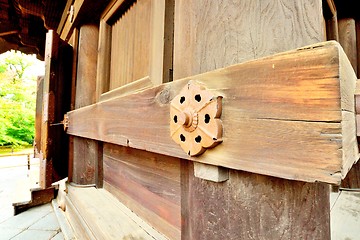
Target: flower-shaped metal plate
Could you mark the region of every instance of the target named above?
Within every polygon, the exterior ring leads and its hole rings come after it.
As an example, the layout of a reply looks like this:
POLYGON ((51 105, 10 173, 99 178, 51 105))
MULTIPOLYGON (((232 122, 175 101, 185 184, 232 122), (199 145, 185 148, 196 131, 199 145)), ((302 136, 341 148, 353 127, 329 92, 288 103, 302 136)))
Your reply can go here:
POLYGON ((207 90, 193 81, 190 81, 171 102, 170 107, 170 131, 172 139, 181 146, 184 151, 191 156, 201 155, 207 148, 211 148, 222 142, 222 124, 220 119, 222 108, 222 96, 216 96, 211 92, 207 90))

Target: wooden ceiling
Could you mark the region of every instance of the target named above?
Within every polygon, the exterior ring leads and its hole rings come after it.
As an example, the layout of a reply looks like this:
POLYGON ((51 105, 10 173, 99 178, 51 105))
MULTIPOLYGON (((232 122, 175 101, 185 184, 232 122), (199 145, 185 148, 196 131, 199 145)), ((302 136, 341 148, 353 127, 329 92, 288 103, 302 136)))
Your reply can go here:
POLYGON ((45 35, 48 29, 57 29, 66 4, 67 0, 0 0, 0 53, 13 49, 19 50, 25 53, 33 53, 37 54, 38 58, 43 59, 44 55, 45 41, 45 35))

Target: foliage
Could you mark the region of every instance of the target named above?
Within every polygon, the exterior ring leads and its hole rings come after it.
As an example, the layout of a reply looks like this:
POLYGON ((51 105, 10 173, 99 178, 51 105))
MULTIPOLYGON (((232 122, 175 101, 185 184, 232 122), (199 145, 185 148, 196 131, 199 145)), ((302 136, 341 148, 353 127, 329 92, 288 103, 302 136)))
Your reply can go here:
POLYGON ((23 54, 20 52, 11 51, 0 55, 0 146, 11 145, 17 146, 22 145, 27 145, 33 143, 34 133, 35 112, 36 90, 36 74, 27 73, 27 70, 37 61, 35 56, 30 56, 23 54))

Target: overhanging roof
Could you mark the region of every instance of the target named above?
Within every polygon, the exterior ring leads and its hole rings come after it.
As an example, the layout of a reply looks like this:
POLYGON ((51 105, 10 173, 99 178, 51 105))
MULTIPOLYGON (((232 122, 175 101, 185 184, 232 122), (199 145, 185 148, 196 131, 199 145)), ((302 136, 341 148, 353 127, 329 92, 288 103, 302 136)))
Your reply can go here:
POLYGON ((0 53, 13 49, 19 50, 25 53, 36 53, 41 60, 44 56, 45 40, 45 35, 48 29, 52 29, 56 30, 58 26, 67 1, 68 0, 0 0, 0 53))

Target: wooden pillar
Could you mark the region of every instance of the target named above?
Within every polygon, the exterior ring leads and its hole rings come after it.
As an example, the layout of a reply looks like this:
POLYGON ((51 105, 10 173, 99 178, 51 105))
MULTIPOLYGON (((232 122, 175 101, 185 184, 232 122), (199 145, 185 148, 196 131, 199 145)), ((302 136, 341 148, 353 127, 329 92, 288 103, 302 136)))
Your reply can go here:
POLYGON ((219 183, 204 180, 194 177, 193 163, 188 161, 182 161, 181 177, 182 195, 182 239, 310 239, 330 239, 329 188, 327 184, 317 183, 308 183, 287 180, 239 171, 230 170, 230 178, 227 182, 219 183))
MULTIPOLYGON (((344 50, 348 57, 351 63, 354 68, 355 72, 357 71, 357 75, 359 79, 360 63, 360 22, 355 20, 351 18, 339 19, 339 28, 340 44, 343 46, 344 50)), ((353 166, 341 184, 341 188, 360 188, 360 162, 359 162, 353 166)))
MULTIPOLYGON (((75 103, 75 109, 81 108, 92 104, 96 102, 96 77, 97 55, 99 30, 98 25, 88 24, 80 27, 78 40, 77 71, 75 103)), ((101 163, 102 154, 101 148, 97 141, 78 137, 74 137, 72 140, 73 156, 72 181, 77 184, 95 184, 103 181, 99 178, 98 171, 102 172, 101 166, 99 170, 98 164, 101 163)))
POLYGON ((339 19, 338 21, 339 33, 339 41, 343 48, 354 69, 355 73, 357 73, 357 52, 356 33, 355 20, 352 18, 345 18, 343 19, 339 19))
MULTIPOLYGON (((229 170, 229 180, 222 182, 208 181, 194 176, 194 163, 182 159, 181 174, 181 196, 182 220, 181 239, 289 239, 330 239, 330 220, 329 188, 327 184, 293 181, 234 170, 229 170)), ((325 40, 322 7, 322 1, 291 1, 283 2, 286 6, 286 12, 275 2, 249 1, 220 3, 208 0, 184 0, 175 2, 174 63, 174 80, 253 59, 284 51, 309 44, 325 40), (312 6, 307 8, 303 6, 312 6)), ((332 37, 338 36, 336 30, 332 37)))

